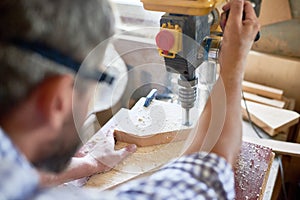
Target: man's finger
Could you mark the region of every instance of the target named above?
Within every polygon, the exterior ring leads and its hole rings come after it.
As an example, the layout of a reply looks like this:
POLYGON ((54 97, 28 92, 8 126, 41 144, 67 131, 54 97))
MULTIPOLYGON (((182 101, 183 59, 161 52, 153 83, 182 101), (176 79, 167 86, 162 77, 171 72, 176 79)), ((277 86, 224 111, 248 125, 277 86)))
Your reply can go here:
POLYGON ((137 148, 135 144, 131 144, 127 146, 126 147, 121 149, 114 152, 111 158, 108 158, 107 163, 104 164, 108 164, 111 167, 113 167, 119 163, 127 157, 136 151, 137 148))
POLYGON ((220 25, 223 32, 225 29, 227 19, 226 14, 224 11, 221 15, 220 20, 220 25))
POLYGON ((256 15, 256 14, 251 3, 248 1, 246 1, 244 5, 245 20, 249 19, 254 20, 257 18, 256 15))
POLYGON ((260 26, 258 22, 258 20, 255 11, 250 2, 245 2, 244 9, 245 17, 244 21, 244 25, 252 25, 249 27, 253 27, 250 29, 253 30, 256 35, 254 35, 254 41, 255 41, 259 40, 260 36, 260 31, 259 33, 260 26))
POLYGON ((238 24, 242 22, 243 17, 244 1, 245 0, 232 0, 230 3, 230 11, 227 21, 232 22, 236 24, 238 24))
POLYGON ((222 8, 222 10, 226 12, 226 11, 230 9, 230 3, 225 4, 222 8))
POLYGON ((127 146, 126 147, 121 149, 117 151, 120 157, 123 158, 127 157, 129 155, 135 152, 137 148, 135 144, 131 144, 127 146))

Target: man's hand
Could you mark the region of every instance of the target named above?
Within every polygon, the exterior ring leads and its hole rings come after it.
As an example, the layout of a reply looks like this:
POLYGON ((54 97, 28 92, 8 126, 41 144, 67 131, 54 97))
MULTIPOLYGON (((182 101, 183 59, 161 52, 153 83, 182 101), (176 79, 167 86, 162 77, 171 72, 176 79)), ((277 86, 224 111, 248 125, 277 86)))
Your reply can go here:
POLYGON ((246 57, 250 49, 259 30, 260 26, 254 10, 251 3, 249 1, 239 0, 233 0, 224 6, 223 7, 224 12, 221 16, 221 26, 224 32, 223 36, 222 47, 220 54, 219 60, 223 70, 227 72, 225 73, 230 73, 234 76, 239 76, 244 70, 243 66, 245 66, 246 57), (227 13, 230 9, 230 12, 227 19, 227 13), (234 67, 236 64, 237 68, 234 67))
POLYGON ((132 153, 136 152, 136 145, 132 144, 127 146, 124 148, 119 150, 115 150, 114 148, 115 144, 113 137, 111 136, 112 137, 107 137, 107 139, 102 139, 99 141, 97 141, 97 143, 94 147, 87 155, 83 157, 88 163, 90 167, 90 173, 93 174, 97 173, 104 172, 111 169, 112 168, 132 153))
POLYGON ((136 151, 136 145, 132 144, 125 147, 119 150, 114 150, 115 144, 112 131, 108 131, 106 134, 102 132, 98 134, 97 140, 95 146, 91 147, 92 149, 85 153, 81 152, 77 154, 78 157, 73 157, 67 169, 60 174, 56 174, 45 172, 40 172, 41 182, 41 187, 49 186, 58 185, 63 183, 90 176, 94 174, 104 172, 109 170, 115 166, 123 160, 128 156, 136 151))

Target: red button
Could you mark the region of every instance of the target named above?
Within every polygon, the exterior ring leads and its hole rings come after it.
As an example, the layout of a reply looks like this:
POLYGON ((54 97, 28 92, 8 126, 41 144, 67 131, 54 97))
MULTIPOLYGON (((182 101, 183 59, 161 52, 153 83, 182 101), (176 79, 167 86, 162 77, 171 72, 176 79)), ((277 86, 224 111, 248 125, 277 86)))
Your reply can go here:
POLYGON ((174 38, 173 34, 170 31, 164 30, 160 31, 156 36, 156 43, 159 48, 165 51, 168 51, 173 47, 174 43, 174 38))

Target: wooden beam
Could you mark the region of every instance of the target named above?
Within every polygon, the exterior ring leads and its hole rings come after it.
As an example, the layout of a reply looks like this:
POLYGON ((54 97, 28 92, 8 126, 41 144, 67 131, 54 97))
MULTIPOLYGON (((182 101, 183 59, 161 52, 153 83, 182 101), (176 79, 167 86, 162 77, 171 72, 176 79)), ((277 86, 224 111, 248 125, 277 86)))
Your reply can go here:
POLYGON ((269 139, 264 139, 248 137, 243 137, 243 141, 258 144, 272 149, 272 151, 278 154, 282 155, 286 155, 300 157, 300 144, 296 143, 287 142, 269 139))
POLYGON ((260 96, 259 95, 246 92, 244 92, 244 96, 246 100, 258 103, 262 103, 261 104, 270 106, 280 108, 284 108, 286 106, 286 102, 281 100, 273 99, 268 98, 260 96))
POLYGON ((281 100, 283 95, 283 90, 278 89, 276 88, 270 87, 263 85, 247 81, 243 81, 242 86, 243 91, 248 92, 259 95, 261 95, 261 96, 273 99, 281 100))

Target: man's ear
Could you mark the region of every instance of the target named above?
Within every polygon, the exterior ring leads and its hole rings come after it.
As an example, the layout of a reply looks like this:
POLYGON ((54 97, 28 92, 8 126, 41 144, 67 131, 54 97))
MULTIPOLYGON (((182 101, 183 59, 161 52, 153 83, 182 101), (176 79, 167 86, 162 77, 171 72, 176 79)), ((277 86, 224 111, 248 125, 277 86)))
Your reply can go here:
POLYGON ((64 122, 67 115, 70 115, 72 108, 72 96, 73 86, 74 80, 72 76, 68 75, 59 75, 52 77, 48 78, 41 83, 36 89, 37 99, 37 107, 38 111, 43 119, 44 122, 49 126, 55 130, 60 128, 64 122))

